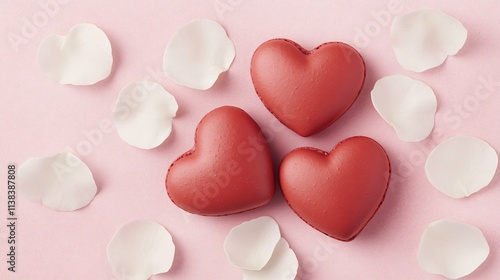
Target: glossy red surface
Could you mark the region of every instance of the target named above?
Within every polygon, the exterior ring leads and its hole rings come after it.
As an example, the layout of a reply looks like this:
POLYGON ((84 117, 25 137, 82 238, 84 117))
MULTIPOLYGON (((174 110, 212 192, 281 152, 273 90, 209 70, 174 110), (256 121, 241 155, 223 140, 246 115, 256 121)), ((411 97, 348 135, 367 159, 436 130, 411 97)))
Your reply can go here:
POLYGON ((295 42, 285 39, 272 39, 259 46, 253 55, 251 62, 251 75, 255 90, 266 107, 273 114, 285 125, 302 136, 309 136, 318 132, 329 126, 343 115, 354 102, 362 89, 365 77, 365 66, 361 55, 353 48, 346 44, 338 42, 325 43, 310 51, 304 49, 295 42))
POLYGON ((257 123, 243 110, 235 107, 223 106, 208 113, 198 124, 195 134, 195 147, 175 160, 170 167, 166 179, 166 188, 169 196, 176 205, 189 212, 202 215, 227 215, 252 209, 268 203, 273 197, 275 190, 274 170, 271 156, 268 145, 257 123))
POLYGON ((349 241, 355 238, 365 226, 376 212, 384 199, 390 178, 390 161, 384 149, 373 139, 361 136, 356 136, 342 141, 329 153, 313 148, 299 148, 292 151, 283 159, 280 168, 280 182, 283 193, 290 207, 309 225, 331 237, 344 241, 349 241))

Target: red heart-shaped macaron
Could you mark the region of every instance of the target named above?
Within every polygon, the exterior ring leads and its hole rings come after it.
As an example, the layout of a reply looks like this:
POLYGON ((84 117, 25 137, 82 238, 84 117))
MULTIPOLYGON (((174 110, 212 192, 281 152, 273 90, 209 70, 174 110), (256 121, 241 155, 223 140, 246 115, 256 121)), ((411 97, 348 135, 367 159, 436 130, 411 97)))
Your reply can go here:
POLYGON ((209 112, 198 124, 195 134, 195 147, 182 155, 172 163, 168 171, 166 179, 166 187, 168 195, 177 206, 189 212, 202 215, 224 215, 236 213, 252 209, 268 203, 273 197, 275 190, 275 181, 273 164, 268 144, 257 123, 243 110, 235 107, 225 106, 209 112))
POLYGON ((286 126, 302 136, 309 136, 326 128, 342 116, 353 104, 362 89, 365 77, 365 64, 360 54, 353 48, 346 44, 338 42, 325 43, 310 51, 304 49, 296 43, 287 39, 272 39, 259 46, 253 55, 251 62, 251 76, 253 84, 258 95, 269 111, 286 126))
POLYGON ((384 149, 373 139, 361 136, 356 136, 342 141, 329 153, 313 148, 298 148, 286 155, 281 164, 279 174, 280 183, 284 195, 290 207, 309 225, 331 237, 344 241, 349 241, 355 238, 376 212, 384 199, 390 178, 390 161, 384 149))

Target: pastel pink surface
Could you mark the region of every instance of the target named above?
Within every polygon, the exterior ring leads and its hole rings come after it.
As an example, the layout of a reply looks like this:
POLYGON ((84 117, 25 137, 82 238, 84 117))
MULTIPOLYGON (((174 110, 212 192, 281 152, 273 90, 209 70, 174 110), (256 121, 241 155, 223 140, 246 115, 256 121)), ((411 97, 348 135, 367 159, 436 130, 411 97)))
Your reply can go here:
MULTIPOLYGON (((468 198, 457 200, 444 196, 432 187, 425 177, 424 162, 430 150, 448 137, 462 134, 480 137, 500 152, 498 114, 500 104, 499 31, 495 29, 499 4, 495 1, 482 2, 464 1, 458 5, 453 1, 356 1, 285 1, 146 1, 140 4, 126 1, 63 1, 48 15, 38 1, 0 1, 0 47, 1 101, 0 142, 1 156, 0 215, 3 225, 6 220, 6 182, 7 162, 20 164, 30 157, 54 154, 66 148, 74 151, 93 171, 98 187, 97 196, 87 208, 71 213, 58 213, 17 196, 18 261, 16 274, 8 272, 4 261, 0 269, 0 279, 117 279, 106 261, 106 246, 120 226, 134 219, 150 219, 159 222, 172 234, 177 249, 172 271, 151 279, 242 279, 241 272, 229 264, 222 248, 223 241, 233 226, 262 215, 272 216, 279 224, 283 235, 297 254, 300 265, 297 279, 443 279, 426 273, 419 267, 416 256, 420 236, 431 221, 446 218, 473 224, 482 230, 490 245, 490 257, 474 273, 462 279, 496 279, 500 272, 500 220, 497 216, 500 179, 498 171, 490 186, 468 198), (221 105, 234 105, 242 108, 254 118, 268 137, 276 166, 286 153, 299 146, 309 146, 328 151, 334 143, 353 135, 366 135, 376 140, 386 149, 392 164, 391 185, 378 212, 355 240, 345 244, 327 237, 304 223, 288 206, 279 191, 267 206, 240 214, 224 217, 203 217, 184 213, 169 200, 164 187, 165 171, 176 157, 193 146, 193 134, 197 124, 206 113, 221 105), (250 59, 256 48, 266 40, 277 37, 290 38, 308 50, 327 41, 342 41, 355 47, 363 57, 367 67, 365 85, 354 105, 334 125, 311 137, 303 138, 280 124, 263 105, 254 91, 249 73, 250 59), (179 86, 167 78, 161 68, 164 49, 176 28, 197 18, 208 18, 221 22, 236 46, 236 57, 229 71, 221 76, 212 89, 203 92, 179 86), (464 49, 437 68, 421 73, 407 72, 398 64, 389 41, 390 20, 397 14, 407 13, 422 8, 437 8, 461 21, 470 33, 464 49), (86 87, 64 86, 55 83, 37 68, 36 53, 39 43, 50 34, 64 34, 74 25, 83 22, 94 23, 107 34, 113 47, 114 64, 110 77, 95 85, 86 87), (155 80, 175 96, 179 104, 178 115, 174 121, 172 135, 158 148, 146 151, 129 146, 119 138, 111 121, 111 109, 121 88, 129 82, 143 79, 155 80), (399 73, 424 81, 432 87, 438 99, 437 126, 429 138, 419 143, 400 142, 393 130, 374 110, 369 94, 377 78, 399 73), (9 41, 15 33, 20 36, 26 21, 32 22, 36 17, 37 24, 16 51, 9 41)), ((7 243, 0 242, 0 254, 6 255, 7 243)))

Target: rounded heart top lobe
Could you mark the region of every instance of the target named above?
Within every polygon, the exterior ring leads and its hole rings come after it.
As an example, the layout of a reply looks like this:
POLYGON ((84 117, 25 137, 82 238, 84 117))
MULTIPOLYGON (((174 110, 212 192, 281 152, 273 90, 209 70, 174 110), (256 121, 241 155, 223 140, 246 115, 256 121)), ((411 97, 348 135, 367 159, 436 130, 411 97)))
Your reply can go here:
POLYGON ((323 44, 308 52, 296 43, 287 39, 272 39, 259 46, 252 57, 251 66, 251 76, 256 92, 268 110, 285 125, 300 135, 309 136, 318 132, 329 126, 343 115, 353 104, 363 87, 365 76, 365 65, 361 56, 355 49, 348 45, 340 42, 331 42, 323 44))
POLYGON ((195 147, 174 161, 170 167, 166 179, 166 186, 169 197, 179 207, 189 212, 204 215, 224 215, 236 213, 262 206, 271 200, 275 191, 275 181, 273 164, 268 144, 257 123, 243 110, 235 107, 225 106, 209 112, 198 124, 195 134, 195 147))

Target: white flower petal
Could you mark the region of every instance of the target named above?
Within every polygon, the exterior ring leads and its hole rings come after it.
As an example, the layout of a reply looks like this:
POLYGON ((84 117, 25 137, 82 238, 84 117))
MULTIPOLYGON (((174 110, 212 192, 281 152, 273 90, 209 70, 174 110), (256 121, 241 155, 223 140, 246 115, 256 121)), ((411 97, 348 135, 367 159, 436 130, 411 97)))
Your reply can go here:
POLYGON ((233 228, 225 240, 224 245, 224 249, 229 261, 232 265, 241 269, 254 270, 261 270, 269 261, 277 244, 281 237, 279 227, 275 220, 267 216, 263 216, 241 224, 233 228))
POLYGON ((22 195, 31 201, 40 201, 46 206, 54 210, 61 211, 73 211, 87 205, 92 201, 96 194, 97 188, 91 172, 86 164, 74 155, 68 152, 64 152, 48 157, 38 157, 30 158, 19 167, 19 189, 22 195))
POLYGON ((296 278, 298 267, 298 262, 297 258, 295 254, 285 239, 281 238, 277 244, 272 256, 268 263, 260 270, 243 270, 244 280, 292 280, 296 278))
POLYGON ((382 118, 395 129, 399 139, 409 142, 417 142, 426 138, 431 132, 434 126, 434 119, 437 106, 437 101, 433 91, 428 85, 420 81, 401 75, 393 75, 378 80, 375 85, 371 93, 372 102, 375 108, 382 118))
POLYGON ((122 89, 113 110, 113 118, 118 134, 124 141, 133 146, 143 149, 150 149, 159 146, 170 134, 172 130, 172 123, 178 109, 178 105, 174 97, 169 93, 160 85, 156 83, 147 81, 138 81, 129 84, 122 89))
POLYGON ((229 39, 223 27, 217 22, 206 19, 198 19, 187 24, 179 28, 168 44, 165 51, 163 59, 163 68, 167 75, 175 82, 181 85, 195 89, 206 90, 213 86, 220 74, 228 70, 235 56, 235 50, 233 42, 229 39))
POLYGON ((39 46, 37 57, 40 69, 49 75, 56 81, 61 84, 84 85, 89 85, 94 84, 108 77, 111 71, 113 61, 111 45, 106 35, 103 31, 93 24, 84 23, 73 26, 66 36, 53 35, 45 39, 39 46))
POLYGON ((498 156, 495 150, 489 144, 482 140, 474 137, 462 136, 457 136, 446 140, 440 144, 430 153, 425 165, 425 170, 427 177, 431 184, 444 194, 454 198, 460 198, 468 196, 480 190, 488 185, 495 175, 498 163, 498 156))
POLYGON ((398 61, 403 68, 417 72, 421 72, 440 65, 444 62, 448 55, 454 55, 464 46, 467 36, 467 30, 458 20, 440 11, 431 9, 424 9, 407 14, 395 17, 392 23, 391 30, 391 41, 398 61))
POLYGON ((153 275, 169 271, 172 265, 175 253, 175 247, 170 234, 165 228, 156 222, 145 220, 136 220, 125 225, 117 232, 108 245, 107 250, 108 262, 115 272, 117 272, 124 280, 144 280, 153 275))
POLYGON ((418 261, 421 267, 426 271, 430 273, 443 275, 450 279, 456 279, 470 274, 485 261, 489 254, 489 247, 487 242, 480 229, 471 225, 450 220, 439 220, 428 225, 423 234, 420 243, 418 251, 418 261))

